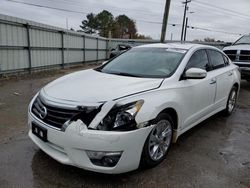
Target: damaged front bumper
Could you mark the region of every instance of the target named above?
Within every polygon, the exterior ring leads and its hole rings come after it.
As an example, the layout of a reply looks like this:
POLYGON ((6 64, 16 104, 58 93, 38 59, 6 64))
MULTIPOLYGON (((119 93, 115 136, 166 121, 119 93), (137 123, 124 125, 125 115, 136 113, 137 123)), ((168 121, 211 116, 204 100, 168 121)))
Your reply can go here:
POLYGON ((39 121, 29 112, 29 120, 28 122, 30 127, 29 136, 37 146, 50 156, 61 163, 78 167, 88 170, 97 172, 115 174, 122 173, 137 169, 140 163, 141 155, 144 144, 153 126, 149 126, 131 131, 119 132, 111 131, 89 130, 83 123, 79 121, 71 123, 64 132, 49 127, 39 121), (102 166, 91 159, 92 154, 97 155, 101 154, 104 155, 119 155, 118 162, 110 166, 102 166), (45 142, 33 133, 31 127, 33 122, 34 123, 46 130, 46 137, 47 141, 45 142))

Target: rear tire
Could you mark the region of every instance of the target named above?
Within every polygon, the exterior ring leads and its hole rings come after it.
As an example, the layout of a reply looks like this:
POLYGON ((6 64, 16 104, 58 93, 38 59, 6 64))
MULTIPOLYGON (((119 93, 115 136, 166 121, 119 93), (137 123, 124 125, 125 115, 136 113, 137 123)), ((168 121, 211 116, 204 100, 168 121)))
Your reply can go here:
POLYGON ((227 116, 231 115, 234 109, 236 104, 237 94, 237 87, 235 86, 233 86, 228 97, 226 109, 224 110, 224 114, 227 116))
POLYGON ((155 121, 156 126, 154 127, 148 136, 146 141, 144 145, 141 157, 141 161, 140 166, 144 168, 150 168, 155 166, 162 162, 165 158, 169 150, 172 143, 173 130, 174 124, 172 119, 170 115, 166 113, 162 113, 157 116, 157 117, 155 121))

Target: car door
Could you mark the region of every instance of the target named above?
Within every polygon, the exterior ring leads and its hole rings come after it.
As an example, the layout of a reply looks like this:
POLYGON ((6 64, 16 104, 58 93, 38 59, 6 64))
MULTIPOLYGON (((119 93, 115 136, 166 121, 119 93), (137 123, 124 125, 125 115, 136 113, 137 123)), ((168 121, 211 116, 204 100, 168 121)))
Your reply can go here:
POLYGON ((205 50, 198 50, 192 55, 185 69, 186 71, 190 68, 200 68, 206 70, 207 74, 206 78, 200 79, 183 79, 181 85, 185 87, 182 91, 182 97, 185 102, 182 106, 183 114, 183 120, 184 120, 182 129, 187 128, 201 119, 207 115, 212 112, 212 108, 214 103, 216 91, 216 82, 214 76, 210 72, 211 68, 207 54, 205 50))
POLYGON ((216 50, 214 50, 210 49, 212 50, 207 50, 210 62, 211 65, 213 70, 211 72, 215 78, 216 80, 216 92, 214 109, 217 109, 226 105, 229 93, 231 89, 233 80, 233 72, 230 66, 229 67, 228 59, 220 52, 216 50))

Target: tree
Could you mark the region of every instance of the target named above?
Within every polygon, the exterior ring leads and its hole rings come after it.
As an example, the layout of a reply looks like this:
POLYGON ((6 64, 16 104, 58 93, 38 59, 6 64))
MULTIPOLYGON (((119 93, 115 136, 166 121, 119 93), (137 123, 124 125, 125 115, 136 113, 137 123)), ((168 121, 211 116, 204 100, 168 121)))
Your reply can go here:
POLYGON ((205 40, 203 41, 208 42, 215 42, 215 40, 216 39, 207 37, 203 39, 205 40))
POLYGON ((86 16, 87 19, 82 21, 82 25, 80 25, 80 26, 84 33, 91 34, 97 33, 97 29, 98 23, 96 17, 93 13, 91 13, 86 16))
POLYGON ((114 38, 122 38, 137 39, 135 38, 142 39, 150 39, 150 37, 149 36, 145 36, 137 33, 136 24, 136 22, 125 15, 120 15, 115 18, 114 17, 109 11, 105 10, 103 10, 103 11, 97 14, 95 14, 91 13, 86 16, 87 19, 82 21, 82 25, 80 25, 82 31, 78 31, 80 32, 84 32, 90 34, 98 34, 103 37, 109 37, 109 31, 111 31, 113 39, 114 38))
POLYGON ((103 10, 103 11, 99 13, 96 15, 92 13, 88 14, 86 17, 87 19, 82 21, 82 25, 80 25, 80 26, 85 33, 90 34, 99 34, 99 35, 104 37, 108 37, 109 30, 113 28, 114 24, 114 18, 112 14, 108 11, 107 10, 103 10))
POLYGON ((104 10, 103 11, 96 15, 97 27, 98 32, 99 30, 99 35, 103 37, 108 37, 108 35, 109 31, 113 29, 114 25, 114 19, 113 15, 108 11, 104 10))
POLYGON ((115 26, 113 34, 114 39, 115 38, 134 38, 137 32, 136 26, 134 21, 125 15, 120 15, 116 17, 115 22, 115 26))
POLYGON ((138 39, 153 39, 149 36, 147 36, 140 34, 136 33, 135 37, 133 38, 138 39))

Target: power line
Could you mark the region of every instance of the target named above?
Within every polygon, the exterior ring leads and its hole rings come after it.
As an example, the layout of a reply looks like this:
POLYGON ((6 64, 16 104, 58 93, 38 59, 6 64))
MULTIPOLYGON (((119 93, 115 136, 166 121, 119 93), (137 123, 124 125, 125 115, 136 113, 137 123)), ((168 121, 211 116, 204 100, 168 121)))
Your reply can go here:
MULTIPOLYGON (((32 6, 36 6, 37 7, 51 9, 67 12, 82 14, 87 15, 88 13, 82 11, 78 11, 69 9, 62 8, 58 8, 50 6, 38 4, 32 3, 24 2, 13 0, 4 0, 6 1, 15 3, 28 5, 32 6)), ((113 7, 120 10, 112 10, 114 11, 118 11, 120 12, 121 10, 130 11, 136 11, 138 15, 138 12, 140 10, 132 10, 124 9, 120 9, 116 7, 113 7)), ((154 14, 153 14, 139 13, 141 15, 158 16, 154 14)), ((79 8, 79 5, 78 6, 79 8)))
MULTIPOLYGON (((212 32, 222 33, 226 34, 237 35, 244 35, 241 33, 236 33, 224 31, 218 30, 214 30, 206 28, 199 27, 193 26, 188 25, 187 28, 192 29, 207 31, 212 32)), ((157 24, 161 25, 162 24, 161 22, 151 21, 142 20, 138 20, 136 21, 143 22, 153 24, 157 24)), ((175 26, 181 26, 181 24, 175 23, 168 23, 168 25, 175 26)))
MULTIPOLYGON (((160 16, 161 14, 156 15, 155 13, 149 13, 149 11, 138 9, 130 9, 115 7, 117 6, 108 5, 108 8, 112 8, 112 11, 118 11, 135 12, 137 15, 139 11, 140 12, 143 12, 138 14, 144 15, 153 16, 160 16), (115 9, 117 10, 114 10, 115 9)), ((70 5, 74 5, 78 7, 82 5, 81 2, 69 0, 57 0, 57 2, 62 3, 62 2, 67 4, 70 5)), ((49 1, 55 2, 55 0, 46 0, 49 1)), ((105 6, 107 5, 103 4, 101 4, 105 6)), ((99 5, 100 5, 99 1, 98 4, 99 5)))
POLYGON ((189 28, 193 29, 206 31, 213 32, 221 33, 233 35, 244 35, 240 33, 226 32, 228 31, 214 30, 206 28, 197 27, 191 26, 187 26, 187 28, 189 28))
MULTIPOLYGON (((207 17, 211 16, 211 14, 216 14, 216 15, 225 17, 225 13, 224 15, 222 12, 209 9, 211 7, 207 7, 207 9, 205 9, 201 11, 200 11, 199 7, 200 7, 204 8, 204 6, 200 5, 198 5, 198 7, 196 7, 197 5, 193 6, 192 5, 192 10, 194 10, 194 12, 198 14, 202 14, 207 17), (207 15, 208 14, 210 15, 207 15)), ((227 18, 228 19, 232 20, 233 18, 236 22, 236 18, 237 19, 239 19, 245 22, 249 22, 250 24, 250 19, 238 17, 230 15, 228 15, 227 18)), ((243 24, 245 25, 240 24, 238 26, 237 24, 237 29, 248 30, 249 30, 249 24, 243 24), (246 27, 241 27, 244 26, 246 27)), ((228 26, 232 26, 232 24, 230 23, 224 22, 222 23, 218 23, 221 25, 228 26)), ((194 19, 197 20, 197 19, 198 18, 194 19)), ((238 21, 240 20, 237 20, 238 21)))
POLYGON ((205 7, 207 7, 213 10, 213 12, 214 12, 218 13, 218 10, 223 11, 221 12, 219 12, 223 14, 224 15, 231 15, 234 16, 234 19, 236 15, 237 17, 235 18, 239 18, 243 19, 248 20, 250 19, 250 15, 243 14, 239 12, 233 10, 220 7, 216 6, 206 3, 203 2, 203 3, 196 0, 192 1, 195 2, 193 3, 204 8, 205 7), (226 14, 224 14, 222 12, 223 12, 226 14))
MULTIPOLYGON (((51 6, 43 5, 32 3, 24 2, 13 0, 5 0, 7 1, 16 3, 29 5, 33 6, 46 8, 51 9, 62 11, 77 13, 82 14, 86 14, 84 15, 88 14, 88 13, 81 11, 72 10, 68 9, 52 7, 51 6)), ((138 14, 142 14, 137 12, 140 10, 134 9, 121 9, 113 6, 112 7, 118 10, 119 9, 119 12, 121 10, 125 11, 124 10, 128 12, 130 11, 134 11, 138 14)), ((74 1, 70 0, 60 0, 68 3, 70 4, 71 6, 72 4, 73 3, 69 3, 70 2, 70 1, 73 2, 78 3, 78 1, 74 1)), ((145 15, 154 16, 158 16, 158 15, 146 13, 143 14, 145 15)), ((203 7, 207 5, 202 5, 202 3, 198 2, 198 4, 195 4, 203 7)), ((74 4, 72 5, 75 5, 79 7, 80 4, 74 4)), ((210 8, 214 8, 212 5, 210 8)), ((214 12, 218 14, 218 11, 214 12)), ((246 19, 248 20, 250 19, 244 18, 242 19, 246 19)), ((149 2, 153 2, 151 1, 146 1, 149 2)), ((156 2, 154 3, 158 3, 160 2, 156 2)), ((117 10, 113 10, 111 11, 115 11, 117 10)), ((234 13, 233 15, 235 16, 234 13)), ((52 0, 48 0, 50 1, 52 0)), ((141 11, 143 11, 142 9, 141 11)), ((147 12, 146 10, 145 12, 147 12)))
MULTIPOLYGON (((70 9, 59 8, 43 5, 31 3, 17 1, 15 0, 5 0, 7 1, 16 3, 23 4, 31 6, 35 6, 35 7, 51 9, 67 12, 77 13, 79 14, 83 14, 87 15, 88 13, 81 11, 70 10, 70 9)), ((222 33, 226 34, 237 35, 243 35, 239 33, 233 33, 224 31, 214 30, 209 29, 205 28, 190 26, 188 26, 188 28, 200 30, 214 32, 222 33)), ((136 20, 136 21, 148 23, 153 24, 161 24, 159 25, 163 24, 161 22, 153 21, 141 20, 140 19, 136 20)), ((168 23, 168 25, 176 26, 180 26, 182 24, 174 23, 168 23)))
POLYGON ((7 1, 16 3, 23 4, 27 5, 34 6, 42 8, 52 9, 62 11, 76 13, 83 14, 87 15, 88 13, 80 11, 71 10, 69 9, 59 8, 43 5, 35 4, 33 3, 23 2, 12 0, 5 0, 7 1))
MULTIPOLYGON (((207 7, 208 6, 212 8, 219 9, 227 12, 227 14, 231 14, 233 15, 237 14, 239 16, 244 16, 250 18, 250 15, 244 14, 231 9, 227 9, 222 7, 216 6, 202 1, 202 2, 199 0, 194 0, 192 1, 196 3, 197 4, 199 4, 207 7)), ((110 6, 109 4, 109 8, 110 7, 121 10, 121 9, 123 10, 139 12, 143 12, 147 13, 146 15, 156 15, 154 14, 148 14, 148 12, 148 11, 137 9, 130 9, 118 8, 114 6, 110 6)), ((164 5, 163 3, 155 1, 138 0, 135 2, 148 3, 153 4, 157 4, 164 5)), ((76 5, 80 5, 81 2, 73 0, 59 0, 57 1, 62 1, 69 4, 72 4, 72 2, 78 4, 76 5)), ((55 1, 53 0, 48 0, 51 1, 55 1)), ((175 2, 174 0, 173 5, 175 2)), ((99 1, 98 4, 100 4, 99 1)))
MULTIPOLYGON (((136 2, 147 3, 154 4, 158 4, 163 5, 165 4, 160 2, 154 1, 150 1, 146 0, 148 1, 144 0, 136 0, 136 2)), ((61 0, 60 1, 69 2, 82 3, 80 1, 70 0, 61 0)))

